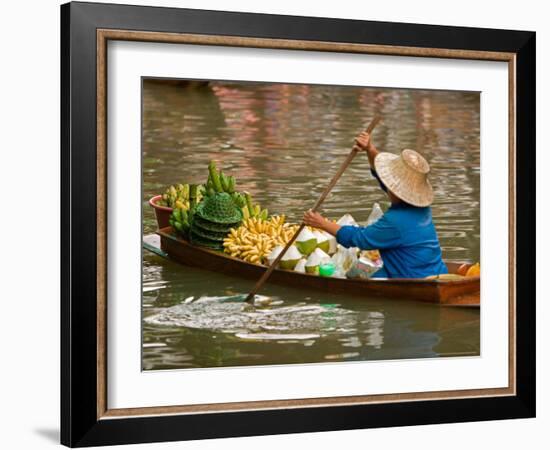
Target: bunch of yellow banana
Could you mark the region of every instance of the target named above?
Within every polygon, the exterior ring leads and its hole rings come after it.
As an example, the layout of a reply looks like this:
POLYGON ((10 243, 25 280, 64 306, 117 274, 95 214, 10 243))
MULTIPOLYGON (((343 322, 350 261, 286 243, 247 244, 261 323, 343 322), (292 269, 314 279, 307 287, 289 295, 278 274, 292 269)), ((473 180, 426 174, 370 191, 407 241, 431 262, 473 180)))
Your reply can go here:
POLYGON ((223 243, 225 253, 246 261, 259 264, 264 263, 267 256, 275 246, 280 245, 284 246, 290 239, 296 231, 299 225, 285 223, 285 215, 273 216, 267 220, 256 217, 245 219, 237 229, 232 228, 223 243))

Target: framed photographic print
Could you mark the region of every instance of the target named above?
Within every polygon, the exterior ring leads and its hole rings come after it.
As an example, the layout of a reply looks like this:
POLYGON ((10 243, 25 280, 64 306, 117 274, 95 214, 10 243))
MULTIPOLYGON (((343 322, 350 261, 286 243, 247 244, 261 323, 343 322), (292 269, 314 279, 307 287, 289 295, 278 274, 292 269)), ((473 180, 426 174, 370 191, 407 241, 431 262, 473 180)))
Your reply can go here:
POLYGON ((535 415, 535 33, 531 32, 71 2, 61 7, 62 215, 61 442, 70 447, 531 417, 535 415))

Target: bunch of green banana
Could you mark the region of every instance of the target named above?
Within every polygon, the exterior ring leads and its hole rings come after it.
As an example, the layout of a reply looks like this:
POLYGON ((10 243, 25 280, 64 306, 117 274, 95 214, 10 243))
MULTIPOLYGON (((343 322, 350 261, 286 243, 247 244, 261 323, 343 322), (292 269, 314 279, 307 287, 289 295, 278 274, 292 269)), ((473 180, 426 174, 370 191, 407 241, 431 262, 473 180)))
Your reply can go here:
POLYGON ((235 190, 236 182, 234 176, 226 176, 222 171, 217 169, 215 161, 210 161, 208 168, 209 174, 208 179, 204 187, 205 195, 212 195, 216 193, 225 192, 231 195, 235 203, 242 211, 244 220, 245 219, 256 217, 256 218, 266 220, 268 217, 268 210, 264 209, 262 210, 259 204, 253 205, 251 195, 247 192, 242 193, 235 190))
POLYGON ((195 207, 199 204, 201 200, 204 196, 204 189, 205 191, 204 185, 200 184, 199 185, 191 184, 189 188, 189 212, 192 214, 194 211, 195 207))
POLYGON ((231 194, 233 200, 238 207, 242 209, 245 205, 246 207, 246 199, 244 194, 239 192, 235 192, 231 194))
POLYGON ((219 172, 214 161, 210 161, 208 168, 209 172, 208 180, 206 184, 206 195, 212 195, 215 193, 225 192, 231 194, 235 193, 235 189, 236 181, 234 177, 225 175, 221 169, 219 172))
POLYGON ((191 188, 195 185, 195 197, 198 203, 202 197, 205 188, 201 185, 177 184, 169 187, 162 196, 162 200, 158 203, 162 206, 165 206, 173 208, 178 208, 188 210, 191 205, 191 188))
POLYGON ((192 217, 192 212, 191 210, 175 207, 173 210, 169 219, 169 222, 171 226, 177 233, 187 237, 189 230, 192 217))
POLYGON ((236 202, 241 208, 243 215, 244 220, 255 217, 263 220, 267 220, 268 214, 268 209, 261 209, 260 204, 253 205, 251 194, 248 192, 244 192, 244 195, 240 194, 244 199, 244 203, 242 206, 240 203, 236 202))
POLYGON ((246 219, 255 217, 259 219, 267 220, 268 216, 268 210, 264 209, 262 210, 259 204, 253 205, 251 194, 247 192, 242 193, 240 192, 235 192, 231 194, 234 202, 241 210, 243 214, 243 219, 246 219))

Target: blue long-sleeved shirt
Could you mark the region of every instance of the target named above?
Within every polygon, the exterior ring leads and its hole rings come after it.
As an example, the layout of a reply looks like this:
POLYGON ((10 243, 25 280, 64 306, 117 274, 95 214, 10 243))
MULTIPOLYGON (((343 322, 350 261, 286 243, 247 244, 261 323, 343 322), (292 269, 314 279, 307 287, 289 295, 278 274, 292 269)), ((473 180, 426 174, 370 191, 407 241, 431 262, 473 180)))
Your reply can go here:
POLYGON ((375 223, 366 227, 342 226, 336 236, 337 242, 346 247, 356 247, 366 250, 379 249, 385 266, 372 276, 378 278, 422 278, 427 276, 448 273, 447 268, 443 261, 438 238, 432 219, 431 207, 416 207, 405 203, 393 204, 384 215, 375 223))

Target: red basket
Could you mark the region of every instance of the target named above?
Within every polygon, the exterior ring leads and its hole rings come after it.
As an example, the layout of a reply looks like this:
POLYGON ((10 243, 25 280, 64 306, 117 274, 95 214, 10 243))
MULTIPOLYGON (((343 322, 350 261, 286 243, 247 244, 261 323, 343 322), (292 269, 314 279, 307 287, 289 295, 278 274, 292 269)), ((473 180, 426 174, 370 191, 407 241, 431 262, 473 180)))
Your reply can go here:
POLYGON ((156 216, 158 227, 160 229, 170 226, 169 219, 172 212, 174 208, 158 205, 157 202, 162 199, 162 195, 158 195, 153 197, 149 200, 149 204, 154 208, 156 216))

